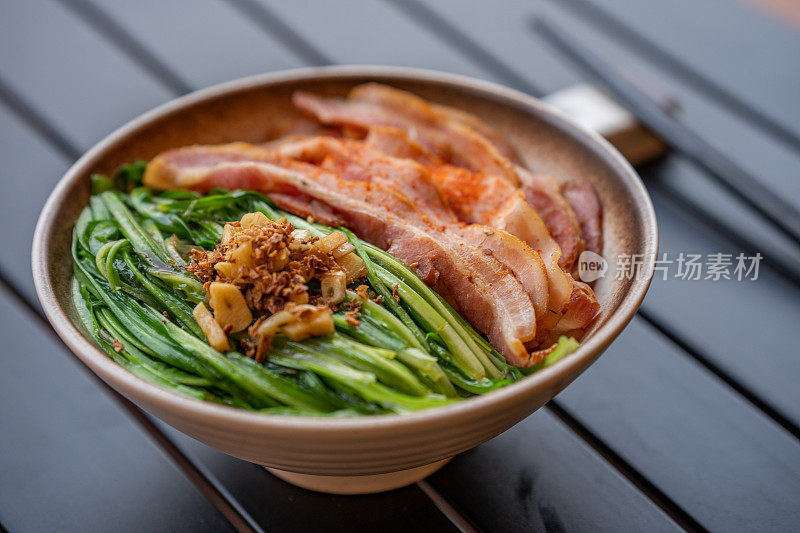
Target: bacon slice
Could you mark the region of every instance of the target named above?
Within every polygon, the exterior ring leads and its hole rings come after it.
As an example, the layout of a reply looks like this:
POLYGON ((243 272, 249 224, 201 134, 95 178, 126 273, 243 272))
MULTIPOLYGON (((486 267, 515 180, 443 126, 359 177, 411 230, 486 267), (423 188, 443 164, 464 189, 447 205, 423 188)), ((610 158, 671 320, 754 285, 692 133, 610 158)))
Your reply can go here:
POLYGON ((519 157, 515 150, 498 131, 476 116, 461 110, 447 106, 441 105, 433 105, 434 109, 444 114, 448 119, 459 122, 471 128, 490 141, 499 152, 513 163, 519 164, 519 157))
POLYGON ((342 131, 337 128, 325 126, 319 122, 309 117, 294 115, 277 122, 267 133, 265 137, 266 141, 287 137, 321 135, 339 137, 342 135, 342 131))
POLYGON ((326 205, 315 200, 309 200, 288 194, 273 193, 269 196, 279 208, 305 218, 310 218, 317 222, 320 222, 329 226, 337 227, 344 224, 344 220, 338 216, 326 205))
MULTIPOLYGON (((362 104, 371 104, 417 127, 426 128, 447 134, 447 146, 442 148, 434 144, 430 149, 448 162, 477 171, 493 171, 516 182, 512 161, 504 152, 514 152, 494 129, 473 115, 449 107, 433 104, 409 92, 376 83, 366 83, 353 88, 348 95, 348 102, 362 104), (443 150, 438 154, 435 149, 443 150)), ((423 146, 425 136, 421 136, 423 146)))
POLYGON ((455 233, 465 241, 480 249, 485 253, 494 257, 510 269, 523 286, 535 310, 537 322, 535 340, 530 344, 534 346, 538 345, 537 339, 542 339, 553 327, 547 319, 551 313, 549 309, 550 294, 546 268, 538 252, 513 235, 505 231, 487 226, 471 224, 456 229, 455 233))
POLYGON ((542 221, 526 199, 521 191, 495 176, 489 176, 469 172, 464 169, 442 166, 433 171, 434 180, 446 204, 452 207, 466 222, 477 222, 500 228, 517 237, 540 252, 548 273, 549 291, 548 314, 540 320, 538 341, 544 339, 545 333, 555 328, 561 331, 573 330, 587 326, 599 311, 599 303, 590 287, 576 280, 560 265, 560 248, 550 235, 542 221))
POLYGON ((425 101, 405 92, 396 91, 403 101, 392 105, 361 101, 319 97, 299 90, 293 96, 293 103, 299 109, 312 115, 324 124, 362 128, 365 133, 372 127, 383 126, 398 128, 407 132, 410 138, 444 160, 473 170, 491 172, 505 177, 515 183, 517 179, 512 163, 506 158, 484 137, 471 128, 457 121, 448 120, 443 113, 438 113, 425 101))
POLYGON ((593 186, 588 181, 572 181, 565 184, 562 192, 566 200, 570 205, 575 213, 581 227, 581 231, 585 245, 585 249, 598 254, 602 253, 602 208, 593 186))
POLYGON ((558 263, 566 270, 570 271, 584 248, 584 243, 577 217, 570 205, 560 193, 560 184, 550 175, 532 172, 517 165, 516 170, 520 180, 520 186, 524 193, 527 201, 537 212, 544 222, 549 232, 562 249, 562 255, 558 263))
POLYGON ((448 106, 434 104, 426 101, 411 93, 378 83, 366 83, 353 88, 348 95, 348 99, 362 102, 369 102, 388 106, 399 113, 414 112, 420 120, 427 120, 448 121, 461 124, 478 133, 491 143, 501 155, 512 162, 518 162, 518 157, 515 150, 498 131, 476 116, 465 111, 448 106))
POLYGON ((443 160, 431 152, 426 148, 412 139, 406 131, 399 128, 387 126, 374 126, 369 128, 366 138, 364 138, 364 142, 379 149, 388 155, 399 158, 411 159, 421 164, 428 166, 437 166, 445 163, 443 160))
POLYGON ((513 364, 524 366, 531 364, 525 344, 535 337, 535 311, 521 284, 503 264, 460 239, 432 226, 422 229, 428 223, 426 217, 401 195, 378 185, 357 181, 347 181, 311 165, 275 157, 266 149, 242 143, 219 146, 197 146, 168 151, 156 157, 148 166, 144 179, 148 186, 164 189, 187 188, 203 192, 216 187, 231 189, 243 188, 298 197, 302 200, 320 202, 343 219, 360 237, 384 249, 413 268, 419 276, 456 307, 474 327, 485 334, 496 348, 513 364))
POLYGON ((370 182, 397 191, 413 203, 421 212, 440 225, 458 224, 458 220, 453 213, 442 204, 426 168, 410 160, 392 157, 363 142, 351 140, 342 140, 325 137, 309 137, 301 140, 291 139, 270 144, 278 156, 302 161, 314 164, 347 180, 370 182))
POLYGON ((370 128, 366 137, 365 142, 394 157, 412 160, 426 166, 437 166, 444 163, 441 159, 420 144, 410 139, 404 130, 386 126, 376 126, 370 128))
POLYGON ((462 168, 450 166, 441 166, 434 169, 431 174, 439 192, 446 205, 450 206, 461 220, 470 223, 483 224, 504 230, 520 239, 534 249, 539 251, 547 271, 550 294, 549 307, 554 313, 560 313, 567 302, 572 291, 572 280, 559 265, 561 250, 548 232, 543 222, 534 209, 527 202, 522 191, 497 176, 474 173, 462 168))

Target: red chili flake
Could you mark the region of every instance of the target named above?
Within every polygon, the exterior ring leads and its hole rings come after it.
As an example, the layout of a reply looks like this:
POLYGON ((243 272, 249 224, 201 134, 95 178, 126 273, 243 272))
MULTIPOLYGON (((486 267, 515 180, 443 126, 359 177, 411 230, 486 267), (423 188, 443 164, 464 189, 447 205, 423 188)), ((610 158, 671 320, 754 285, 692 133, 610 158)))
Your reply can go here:
POLYGON ((395 284, 393 287, 392 295, 394 300, 399 303, 400 300, 399 295, 399 284, 395 284))
POLYGON ((119 352, 124 349, 124 345, 117 339, 114 339, 113 344, 112 342, 113 349, 117 352, 119 352))

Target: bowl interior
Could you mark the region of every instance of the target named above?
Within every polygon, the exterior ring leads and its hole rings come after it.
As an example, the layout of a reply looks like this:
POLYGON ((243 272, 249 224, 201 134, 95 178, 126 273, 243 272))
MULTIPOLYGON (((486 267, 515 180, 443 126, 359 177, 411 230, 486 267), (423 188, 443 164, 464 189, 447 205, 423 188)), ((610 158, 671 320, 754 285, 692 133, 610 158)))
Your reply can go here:
MULTIPOLYGON (((57 331, 96 373, 105 356, 76 339, 76 332, 84 330, 75 313, 70 290, 72 267, 70 256, 71 228, 89 198, 89 176, 93 173, 112 173, 119 165, 139 159, 147 160, 166 149, 193 144, 221 143, 237 140, 261 142, 281 120, 295 113, 289 99, 296 89, 343 96, 352 86, 369 81, 377 81, 414 92, 426 99, 471 111, 505 134, 531 169, 552 173, 558 180, 587 179, 595 186, 603 206, 604 255, 612 265, 608 274, 593 285, 602 308, 578 352, 548 370, 563 373, 551 396, 577 376, 621 330, 638 307, 649 283, 656 246, 656 228, 652 206, 636 174, 612 147, 595 135, 582 130, 533 99, 512 90, 457 76, 407 69, 341 68, 309 69, 245 79, 195 93, 143 115, 105 139, 74 165, 52 194, 40 220, 34 245, 34 273, 41 301, 57 331), (644 253, 647 257, 639 276, 632 279, 617 279, 613 272, 614 257, 644 253)), ((155 386, 138 384, 146 390, 155 386)))

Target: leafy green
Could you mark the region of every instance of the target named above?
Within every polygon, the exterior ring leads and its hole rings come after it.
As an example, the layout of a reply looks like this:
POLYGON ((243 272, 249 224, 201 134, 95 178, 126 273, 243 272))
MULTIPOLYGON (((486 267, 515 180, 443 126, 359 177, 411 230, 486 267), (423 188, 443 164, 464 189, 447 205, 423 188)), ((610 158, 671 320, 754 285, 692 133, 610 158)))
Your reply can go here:
MULTIPOLYGON (((139 162, 119 168, 113 180, 99 174, 91 177, 93 196, 75 224, 72 251, 75 275, 73 296, 78 314, 91 337, 110 358, 139 377, 183 395, 230 406, 275 414, 336 417, 410 411, 446 405, 462 397, 490 392, 558 361, 579 346, 574 339, 563 338, 541 364, 523 371, 507 365, 501 355, 452 308, 399 261, 342 228, 366 265, 368 287, 383 298, 380 302, 365 299, 348 289, 342 309, 334 313, 335 333, 299 342, 277 335, 263 364, 232 351, 223 354, 210 347, 192 313, 195 304, 206 299, 202 283, 185 269, 187 252, 193 247, 211 249, 219 242, 224 224, 256 210, 274 220, 285 216, 294 226, 320 237, 335 230, 276 209, 270 199, 256 192, 215 190, 204 196, 188 191, 157 192, 141 185, 146 163, 139 162), (344 306, 359 305, 358 321, 346 316, 344 306)), ((235 348, 243 334, 231 337, 235 348)))

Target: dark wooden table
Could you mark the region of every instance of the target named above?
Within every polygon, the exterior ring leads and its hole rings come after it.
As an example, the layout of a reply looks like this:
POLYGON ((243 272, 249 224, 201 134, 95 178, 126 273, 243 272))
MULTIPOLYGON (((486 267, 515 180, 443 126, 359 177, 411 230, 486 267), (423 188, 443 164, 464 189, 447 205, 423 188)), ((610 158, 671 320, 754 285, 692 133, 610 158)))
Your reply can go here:
POLYGON ((29 253, 34 222, 51 187, 78 156, 107 133, 147 109, 191 90, 245 75, 301 66, 340 63, 411 65, 461 73, 500 82, 540 97, 576 82, 580 76, 529 29, 531 16, 544 13, 619 68, 647 78, 680 100, 679 117, 794 205, 800 204, 800 36, 789 27, 733 0, 516 0, 468 3, 456 0, 297 2, 274 0, 6 0, 0 7, 0 155, 2 160, 0 286, 0 528, 17 531, 377 530, 593 531, 610 530, 798 530, 800 526, 800 353, 800 251, 686 160, 674 155, 639 169, 657 208, 663 253, 761 253, 764 257, 757 281, 687 281, 658 274, 640 313, 600 360, 556 399, 505 434, 463 455, 423 483, 388 493, 361 497, 339 497, 309 492, 286 484, 259 467, 218 453, 144 414, 105 388, 65 349, 42 318, 30 276, 29 253))

